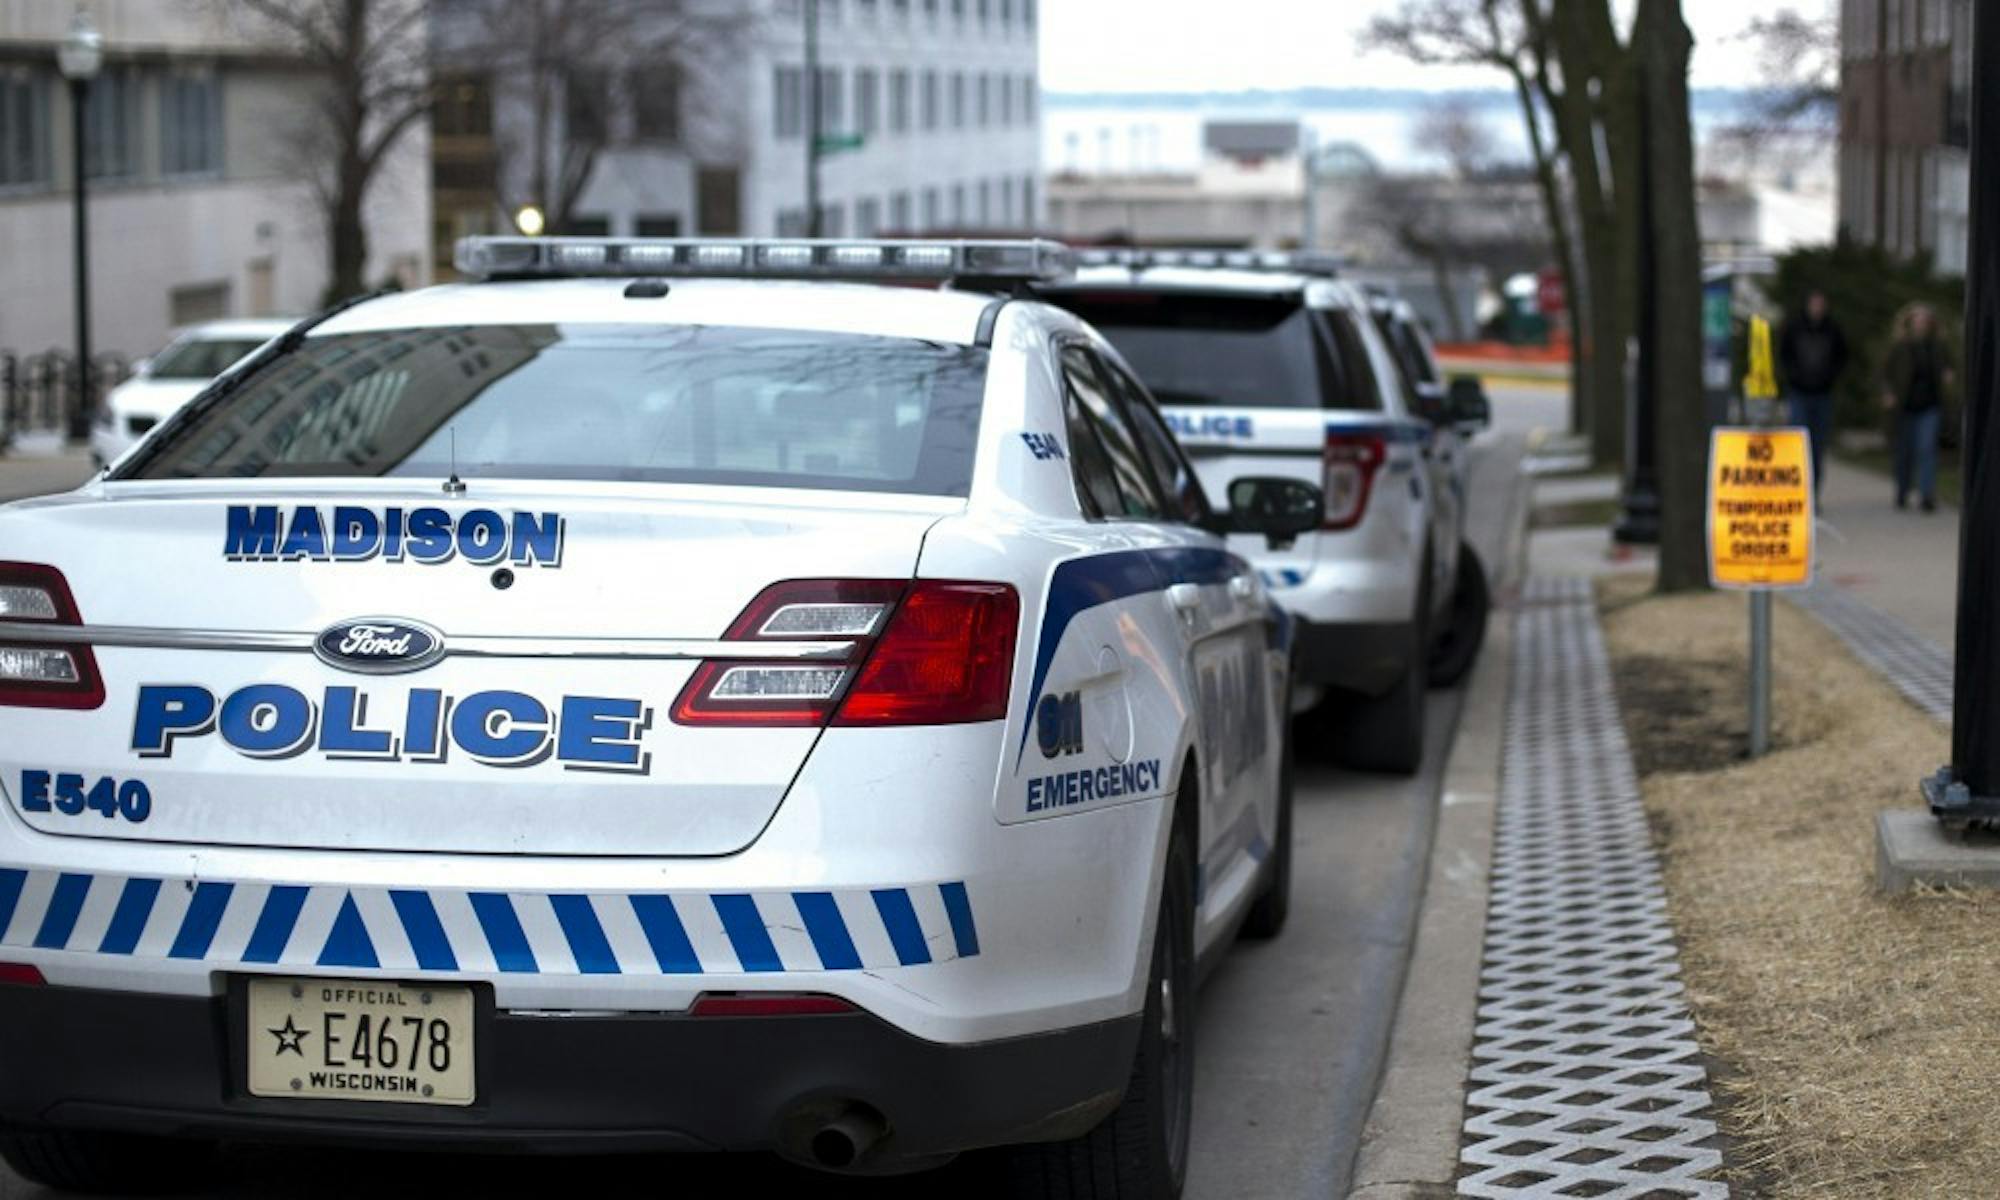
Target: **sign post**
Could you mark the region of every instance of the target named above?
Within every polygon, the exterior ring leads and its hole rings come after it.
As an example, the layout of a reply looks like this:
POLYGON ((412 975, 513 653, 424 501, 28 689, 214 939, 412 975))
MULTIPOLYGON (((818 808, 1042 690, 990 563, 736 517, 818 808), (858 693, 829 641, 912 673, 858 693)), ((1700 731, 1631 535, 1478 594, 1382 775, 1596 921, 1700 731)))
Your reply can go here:
MULTIPOLYGON (((1710 581, 1713 587, 1748 590, 1750 613, 1750 756, 1759 757, 1768 750, 1771 712, 1771 591, 1810 585, 1814 538, 1813 488, 1808 432, 1799 428, 1717 427, 1712 433, 1708 476, 1710 581)), ((1771 362, 1769 326, 1762 318, 1754 318, 1750 330, 1750 373, 1744 384, 1747 398, 1773 400, 1777 391, 1771 362)))

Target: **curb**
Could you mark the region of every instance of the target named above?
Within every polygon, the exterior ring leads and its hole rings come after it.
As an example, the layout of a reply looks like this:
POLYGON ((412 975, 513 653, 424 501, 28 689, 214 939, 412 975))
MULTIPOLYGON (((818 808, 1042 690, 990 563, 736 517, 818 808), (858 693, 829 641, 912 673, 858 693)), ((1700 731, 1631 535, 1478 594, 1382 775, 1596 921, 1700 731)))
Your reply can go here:
POLYGON ((1534 487, 1524 457, 1512 491, 1501 563, 1495 564, 1495 593, 1501 600, 1490 617, 1485 648, 1471 678, 1444 773, 1439 812, 1415 935, 1386 1057, 1358 1151, 1348 1195, 1355 1200, 1430 1200, 1455 1194, 1475 1024, 1512 655, 1512 601, 1525 569, 1527 519, 1534 487))

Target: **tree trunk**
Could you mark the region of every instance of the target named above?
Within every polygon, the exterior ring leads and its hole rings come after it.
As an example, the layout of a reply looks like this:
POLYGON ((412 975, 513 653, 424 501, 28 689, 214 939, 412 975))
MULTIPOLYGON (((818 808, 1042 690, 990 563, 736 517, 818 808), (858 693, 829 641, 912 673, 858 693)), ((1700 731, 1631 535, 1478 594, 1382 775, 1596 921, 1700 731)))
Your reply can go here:
POLYGON ((1523 70, 1511 68, 1517 98, 1522 114, 1558 266, 1563 276, 1565 300, 1571 313, 1573 358, 1570 380, 1570 425, 1572 433, 1584 433, 1588 427, 1583 399, 1583 339, 1579 336, 1578 321, 1579 272, 1568 220, 1566 204, 1556 172, 1551 150, 1545 143, 1530 82, 1523 70))
POLYGON ((343 162, 339 170, 338 182, 330 213, 330 278, 325 299, 330 304, 356 296, 366 290, 367 233, 362 214, 362 201, 367 179, 358 162, 343 162))
POLYGON ((1688 71, 1693 41, 1682 14, 1680 0, 1639 0, 1633 42, 1643 64, 1650 185, 1659 201, 1650 206, 1651 226, 1640 235, 1650 240, 1655 259, 1655 360, 1645 365, 1654 386, 1657 472, 1661 499, 1661 533, 1658 586, 1664 592, 1706 588, 1705 478, 1708 435, 1706 400, 1702 384, 1701 251, 1696 209, 1688 71))
POLYGON ((1429 255, 1433 278, 1445 316, 1447 328, 1444 332, 1448 341, 1455 343, 1465 343, 1468 338, 1453 289, 1453 280, 1448 256, 1441 251, 1429 255))

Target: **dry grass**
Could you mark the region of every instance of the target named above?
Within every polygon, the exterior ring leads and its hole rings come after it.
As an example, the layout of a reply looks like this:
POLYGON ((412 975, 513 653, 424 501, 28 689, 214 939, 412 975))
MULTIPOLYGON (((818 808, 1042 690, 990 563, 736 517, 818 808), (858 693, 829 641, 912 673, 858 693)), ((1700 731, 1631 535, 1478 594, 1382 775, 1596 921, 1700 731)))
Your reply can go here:
POLYGON ((2000 895, 1944 892, 1892 899, 1872 891, 1873 821, 1878 809, 1917 803, 1917 780, 1950 756, 1945 729, 1911 707, 1808 616, 1777 604, 1777 751, 1754 764, 1743 760, 1747 612, 1741 595, 1641 598, 1630 583, 1613 583, 1603 592, 1606 630, 1637 760, 1646 765, 1645 801, 1662 846, 1669 899, 1703 1048, 1718 1062, 1717 1085, 1739 1194, 1787 1197, 1971 1197, 2000 1195, 2000 1057, 1987 1039, 2000 1033, 2000 895))

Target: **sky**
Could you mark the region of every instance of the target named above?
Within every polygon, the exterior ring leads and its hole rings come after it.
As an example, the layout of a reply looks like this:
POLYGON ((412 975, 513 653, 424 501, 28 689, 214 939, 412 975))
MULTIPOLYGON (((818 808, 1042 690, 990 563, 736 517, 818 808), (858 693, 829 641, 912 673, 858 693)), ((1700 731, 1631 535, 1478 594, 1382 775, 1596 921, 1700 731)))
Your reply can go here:
MULTIPOLYGON (((1042 76, 1045 88, 1057 92, 1210 91, 1311 86, 1445 89, 1506 86, 1504 75, 1477 68, 1417 67, 1386 53, 1360 54, 1355 39, 1373 15, 1395 11, 1398 0, 1040 0, 1042 76)), ((1753 0, 1683 0, 1684 11, 1697 42, 1691 77, 1695 87, 1753 86, 1757 82, 1751 51, 1741 36, 1751 14, 1769 10, 1753 0)), ((1814 0, 1802 0, 1801 9, 1815 8, 1814 0)))

